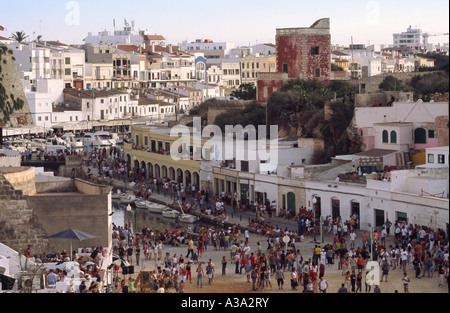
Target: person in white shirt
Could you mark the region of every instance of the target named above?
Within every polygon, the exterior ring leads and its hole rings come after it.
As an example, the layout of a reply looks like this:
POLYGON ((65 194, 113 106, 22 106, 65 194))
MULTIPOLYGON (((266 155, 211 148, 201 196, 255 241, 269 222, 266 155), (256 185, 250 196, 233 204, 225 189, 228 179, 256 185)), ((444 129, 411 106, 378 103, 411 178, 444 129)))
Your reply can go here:
POLYGON ((355 241, 357 236, 354 230, 352 230, 352 232, 350 234, 350 246, 352 249, 355 248, 355 241))
POLYGON ((408 255, 408 253, 406 249, 402 249, 400 253, 401 254, 400 259, 401 257, 401 263, 402 269, 405 273, 406 271, 406 267, 408 255))

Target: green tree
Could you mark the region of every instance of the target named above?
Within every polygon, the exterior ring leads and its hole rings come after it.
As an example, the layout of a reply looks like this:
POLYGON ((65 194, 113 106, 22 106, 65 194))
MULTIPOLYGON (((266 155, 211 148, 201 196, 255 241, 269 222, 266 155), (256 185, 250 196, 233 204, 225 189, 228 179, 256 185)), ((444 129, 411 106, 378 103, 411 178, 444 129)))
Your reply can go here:
POLYGON ((256 98, 256 86, 252 83, 246 83, 240 85, 238 90, 234 90, 231 94, 231 96, 244 100, 255 100, 256 98))

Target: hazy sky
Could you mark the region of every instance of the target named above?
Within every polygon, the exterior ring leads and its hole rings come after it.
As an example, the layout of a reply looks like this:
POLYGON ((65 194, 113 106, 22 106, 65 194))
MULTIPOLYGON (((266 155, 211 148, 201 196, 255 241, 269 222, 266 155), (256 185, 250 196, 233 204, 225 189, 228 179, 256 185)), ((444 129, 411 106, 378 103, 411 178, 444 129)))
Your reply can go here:
MULTIPOLYGON (((10 37, 12 32, 23 31, 32 38, 42 34, 44 40, 56 40, 70 44, 82 43, 89 31, 95 34, 104 30, 113 30, 113 19, 116 19, 116 28, 123 27, 125 18, 130 22, 135 21, 135 29, 147 30, 152 34, 160 34, 166 37, 166 43, 177 44, 184 40, 211 39, 216 42, 223 41, 244 45, 267 42, 275 43, 276 28, 297 27, 309 27, 318 19, 328 17, 331 23, 332 44, 350 44, 352 35, 354 43, 372 44, 377 43, 392 44, 392 33, 405 32, 408 26, 421 28, 424 32, 439 33, 449 32, 449 0, 389 0, 368 1, 362 0, 320 0, 316 1, 294 0, 156 0, 145 1, 141 0, 80 0, 76 1, 56 0, 0 0, 1 7, 0 16, 0 25, 8 30, 0 32, 0 36, 10 37)), ((449 42, 449 36, 430 37, 429 41, 435 43, 449 42)))

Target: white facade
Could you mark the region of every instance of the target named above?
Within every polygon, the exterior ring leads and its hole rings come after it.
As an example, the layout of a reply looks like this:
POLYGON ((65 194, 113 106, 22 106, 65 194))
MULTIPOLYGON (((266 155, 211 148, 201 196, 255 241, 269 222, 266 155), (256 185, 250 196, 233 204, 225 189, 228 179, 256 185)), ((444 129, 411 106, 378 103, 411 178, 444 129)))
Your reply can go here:
POLYGON ((51 70, 50 61, 51 53, 50 49, 44 49, 36 47, 36 43, 30 43, 28 44, 15 42, 11 44, 10 43, 9 48, 13 50, 16 66, 18 70, 20 78, 26 80, 33 81, 37 79, 47 78, 51 78, 51 70))
POLYGON ((406 32, 396 33, 393 34, 393 43, 394 47, 412 47, 419 46, 421 45, 422 31, 419 29, 415 29, 410 26, 409 25, 406 32))
POLYGON ((95 64, 91 63, 86 63, 85 68, 85 75, 86 89, 96 88, 97 89, 110 89, 112 85, 112 81, 113 67, 112 63, 108 64, 102 63, 95 64))
POLYGON ((354 209, 359 213, 361 229, 369 230, 373 228, 382 226, 387 217, 393 222, 399 218, 407 218, 410 223, 436 228, 447 229, 449 215, 448 210, 448 168, 445 169, 411 170, 395 171, 391 172, 391 182, 372 180, 367 180, 367 186, 361 185, 331 182, 306 181, 306 197, 308 208, 313 209, 313 198, 319 199, 321 216, 341 216, 344 221, 349 220, 354 209), (429 196, 443 191, 443 197, 429 196))
POLYGON ((25 94, 34 124, 38 126, 49 127, 53 126, 53 105, 63 102, 63 92, 64 84, 63 80, 45 79, 39 79, 36 81, 36 85, 32 90, 29 81, 22 81, 25 90, 25 94))
POLYGON ((448 102, 441 102, 427 103, 419 100, 416 102, 394 102, 393 106, 387 107, 359 107, 355 108, 355 113, 354 126, 358 128, 371 127, 375 123, 388 123, 403 122, 414 123, 416 127, 425 123, 434 123, 437 116, 448 116, 449 112, 448 102))
POLYGON ((196 39, 196 42, 190 42, 184 41, 179 44, 180 48, 189 53, 195 53, 195 52, 199 53, 203 52, 205 54, 205 58, 222 58, 229 53, 230 50, 234 48, 234 44, 225 42, 212 42, 208 40, 196 39))
POLYGON ((449 167, 449 146, 446 146, 442 147, 426 148, 426 164, 416 166, 416 168, 430 168, 449 167))
POLYGON ((407 152, 411 148, 413 148, 414 141, 413 138, 414 125, 411 123, 380 123, 373 125, 374 131, 374 140, 375 138, 374 147, 376 149, 381 149, 403 151, 407 152))

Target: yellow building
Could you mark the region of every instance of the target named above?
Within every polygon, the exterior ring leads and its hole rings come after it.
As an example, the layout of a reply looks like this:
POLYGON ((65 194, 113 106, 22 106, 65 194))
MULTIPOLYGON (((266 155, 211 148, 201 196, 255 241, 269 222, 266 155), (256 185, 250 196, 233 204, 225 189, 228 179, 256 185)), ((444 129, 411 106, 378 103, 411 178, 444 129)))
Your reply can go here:
POLYGON ((170 137, 171 128, 160 128, 149 126, 133 126, 131 132, 131 143, 124 143, 124 152, 128 163, 133 170, 143 170, 143 177, 147 178, 166 178, 172 181, 176 181, 185 185, 190 183, 196 185, 197 189, 205 183, 201 181, 200 169, 201 161, 199 160, 201 148, 205 142, 179 136, 170 137), (175 153, 171 155, 171 148, 174 143, 179 147, 179 152, 189 142, 191 146, 190 152, 183 155, 175 153), (180 140, 185 142, 180 144, 180 140))
POLYGON ((252 83, 256 85, 256 83, 259 78, 259 73, 270 73, 268 72, 275 73, 276 71, 276 55, 266 56, 258 56, 249 55, 241 59, 241 81, 243 84, 248 83, 252 83))

